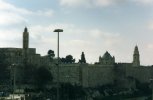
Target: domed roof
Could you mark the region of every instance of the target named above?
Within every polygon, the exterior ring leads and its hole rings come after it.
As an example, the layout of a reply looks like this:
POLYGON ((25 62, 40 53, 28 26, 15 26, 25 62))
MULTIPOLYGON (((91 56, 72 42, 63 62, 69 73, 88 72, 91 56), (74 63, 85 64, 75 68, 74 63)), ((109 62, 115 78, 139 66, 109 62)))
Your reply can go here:
POLYGON ((111 56, 110 53, 109 54, 107 50, 106 52, 103 56, 102 58, 105 59, 109 59, 113 57, 111 56))

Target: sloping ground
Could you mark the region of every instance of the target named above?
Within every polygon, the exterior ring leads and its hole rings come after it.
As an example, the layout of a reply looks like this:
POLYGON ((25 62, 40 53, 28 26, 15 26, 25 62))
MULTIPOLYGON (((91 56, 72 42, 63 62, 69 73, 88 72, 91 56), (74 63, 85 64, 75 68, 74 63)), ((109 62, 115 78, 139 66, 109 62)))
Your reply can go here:
POLYGON ((124 99, 127 100, 149 100, 147 98, 149 97, 136 97, 138 98, 134 98, 124 99))
POLYGON ((152 96, 145 96, 133 97, 129 98, 131 97, 118 96, 107 96, 109 97, 98 98, 94 100, 152 100, 151 97, 152 96))

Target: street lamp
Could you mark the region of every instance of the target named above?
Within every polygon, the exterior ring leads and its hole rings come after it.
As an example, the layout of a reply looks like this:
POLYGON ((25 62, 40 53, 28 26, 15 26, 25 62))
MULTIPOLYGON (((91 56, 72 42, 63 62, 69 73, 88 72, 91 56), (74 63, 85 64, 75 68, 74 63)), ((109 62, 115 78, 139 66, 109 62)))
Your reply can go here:
POLYGON ((151 86, 152 92, 152 97, 151 95, 152 99, 153 100, 153 79, 150 79, 151 86))
POLYGON ((57 100, 59 100, 59 32, 63 32, 63 29, 56 29, 53 31, 58 33, 57 38, 57 100))
MULTIPOLYGON (((12 73, 10 74, 13 74, 13 78, 12 76, 13 80, 13 100, 14 100, 14 94, 16 86, 16 74, 15 76, 16 72, 16 64, 12 64, 11 67, 10 65, 12 73), (12 70, 13 68, 13 72, 12 70)), ((11 82, 12 82, 12 81, 11 80, 11 82)))

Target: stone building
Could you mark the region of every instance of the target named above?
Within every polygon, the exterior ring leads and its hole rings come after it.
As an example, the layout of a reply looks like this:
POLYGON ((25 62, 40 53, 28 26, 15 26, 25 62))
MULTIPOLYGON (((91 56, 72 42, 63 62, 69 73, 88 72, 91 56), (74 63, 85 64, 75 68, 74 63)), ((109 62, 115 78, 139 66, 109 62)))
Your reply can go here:
POLYGON ((112 57, 108 52, 107 50, 106 52, 103 56, 102 58, 100 55, 99 59, 99 63, 103 65, 113 65, 115 62, 115 57, 114 56, 112 57))
POLYGON ((36 53, 36 49, 34 48, 29 48, 29 33, 27 28, 25 28, 23 34, 23 48, 0 48, 0 56, 4 56, 5 57, 8 64, 10 64, 10 66, 13 64, 20 65, 24 65, 26 63, 40 66, 41 65, 48 65, 48 61, 46 60, 48 60, 44 55, 44 57, 39 54, 36 53))

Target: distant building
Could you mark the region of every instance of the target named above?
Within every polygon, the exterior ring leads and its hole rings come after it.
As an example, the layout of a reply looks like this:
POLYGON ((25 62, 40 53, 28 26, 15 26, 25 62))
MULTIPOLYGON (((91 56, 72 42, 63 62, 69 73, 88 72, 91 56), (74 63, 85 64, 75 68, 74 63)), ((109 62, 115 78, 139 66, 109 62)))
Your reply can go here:
POLYGON ((115 63, 115 57, 114 56, 112 57, 108 52, 107 50, 106 52, 103 56, 102 58, 100 55, 99 59, 99 63, 105 65, 114 65, 115 63))
POLYGON ((11 64, 17 64, 24 65, 25 63, 29 63, 35 65, 39 65, 37 66, 41 65, 48 64, 48 60, 47 62, 48 58, 47 60, 46 57, 41 56, 41 55, 36 53, 36 49, 34 48, 29 48, 29 33, 27 28, 25 28, 23 34, 23 48, 0 48, 0 56, 4 56, 5 57, 7 61, 10 65, 11 67, 11 64))

